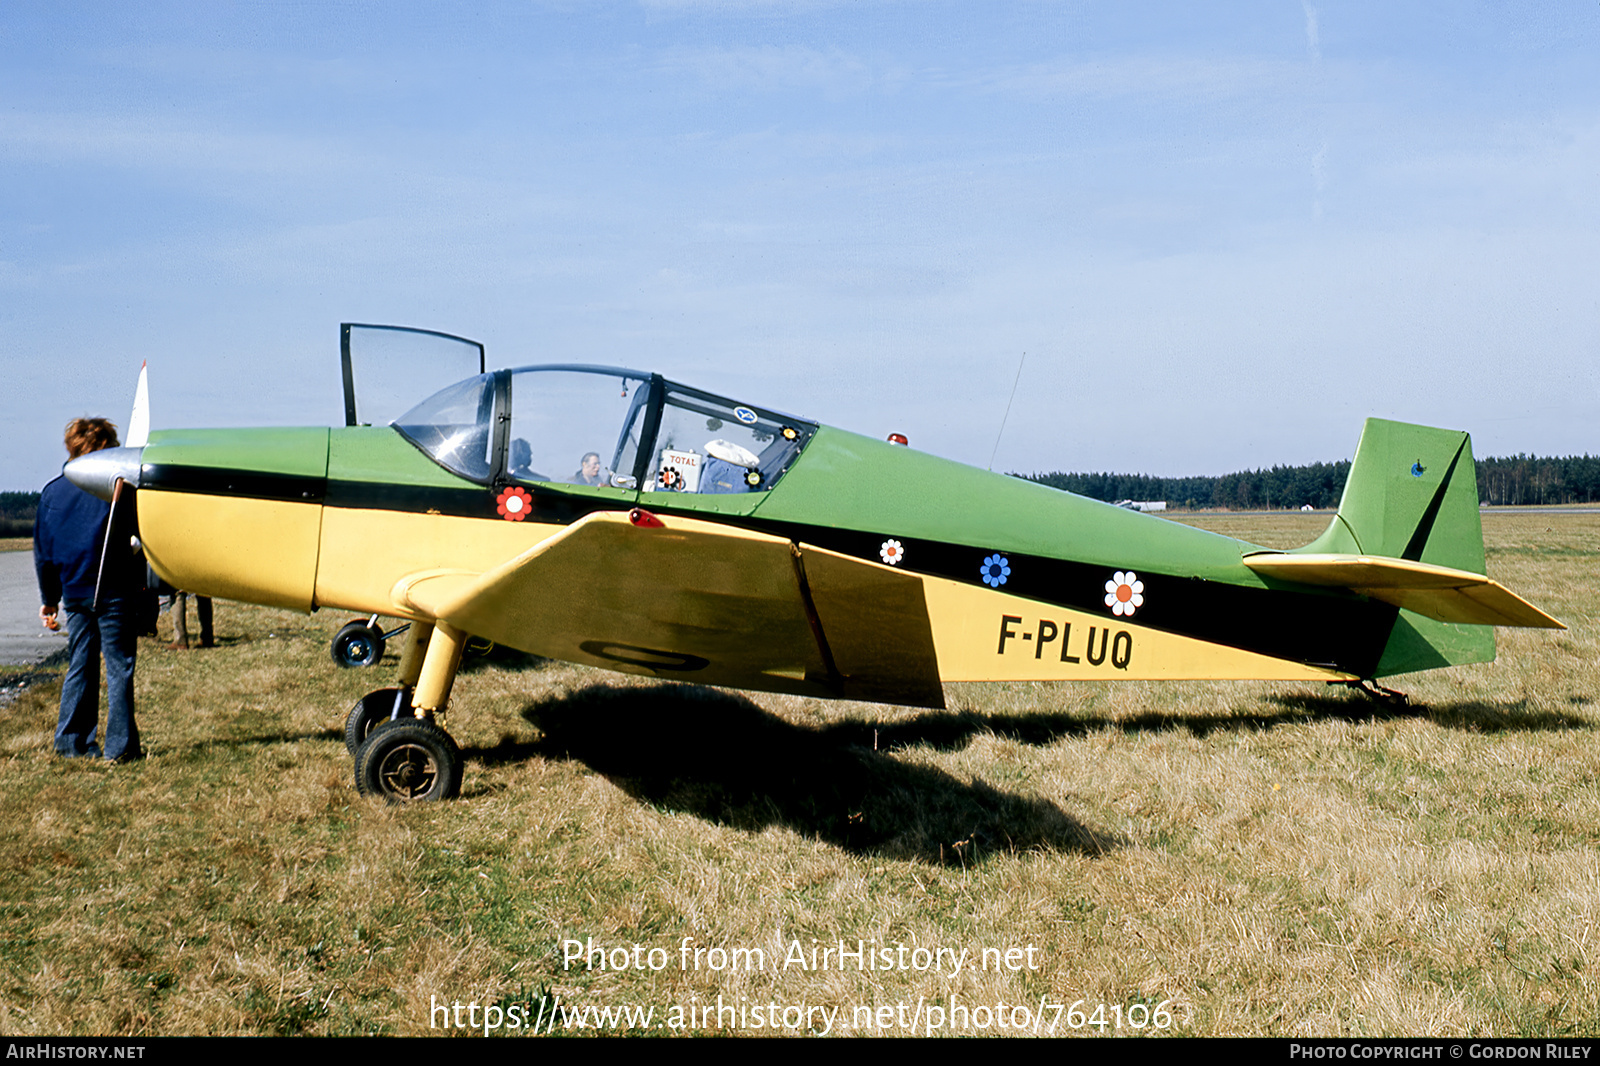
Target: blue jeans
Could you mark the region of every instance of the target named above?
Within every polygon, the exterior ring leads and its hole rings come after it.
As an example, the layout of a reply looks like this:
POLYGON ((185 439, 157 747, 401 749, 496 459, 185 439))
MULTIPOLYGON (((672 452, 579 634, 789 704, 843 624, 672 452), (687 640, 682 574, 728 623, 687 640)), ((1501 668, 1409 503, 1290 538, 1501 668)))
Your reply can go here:
POLYGON ((141 752, 134 714, 133 681, 137 644, 136 602, 131 599, 113 598, 103 603, 97 615, 90 601, 69 601, 63 604, 69 636, 69 669, 63 683, 60 714, 55 739, 56 752, 67 757, 100 755, 102 746, 96 744, 101 658, 105 661, 109 706, 103 749, 106 759, 137 758, 141 752))

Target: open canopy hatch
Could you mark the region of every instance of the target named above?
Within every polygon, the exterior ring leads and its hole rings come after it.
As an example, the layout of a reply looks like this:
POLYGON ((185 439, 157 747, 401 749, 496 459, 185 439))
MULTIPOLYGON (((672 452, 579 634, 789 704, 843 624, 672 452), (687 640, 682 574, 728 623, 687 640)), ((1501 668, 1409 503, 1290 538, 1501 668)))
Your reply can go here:
POLYGON ((485 372, 486 366, 484 344, 440 331, 401 326, 343 322, 340 327, 342 377, 346 426, 387 424, 415 405, 417 397, 468 376, 485 372))

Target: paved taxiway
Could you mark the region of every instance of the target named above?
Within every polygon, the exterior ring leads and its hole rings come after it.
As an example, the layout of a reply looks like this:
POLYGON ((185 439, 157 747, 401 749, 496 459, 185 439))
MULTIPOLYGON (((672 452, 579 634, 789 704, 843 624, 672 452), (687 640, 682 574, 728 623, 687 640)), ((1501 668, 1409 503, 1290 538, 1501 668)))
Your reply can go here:
POLYGON ((36 664, 67 646, 65 626, 61 631, 53 633, 43 628, 39 619, 39 595, 31 551, 0 552, 0 665, 36 664))

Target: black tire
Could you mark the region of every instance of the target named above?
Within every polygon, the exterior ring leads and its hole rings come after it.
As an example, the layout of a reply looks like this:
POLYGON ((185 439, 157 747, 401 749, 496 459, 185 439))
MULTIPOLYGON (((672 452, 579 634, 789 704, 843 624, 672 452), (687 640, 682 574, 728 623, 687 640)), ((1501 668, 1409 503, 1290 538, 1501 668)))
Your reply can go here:
POLYGON ((350 622, 339 630, 331 643, 330 651, 335 662, 342 668, 353 668, 374 666, 381 660, 385 649, 385 639, 381 630, 370 626, 363 620, 350 622))
MULTIPOLYGON (((354 757, 361 744, 378 724, 391 720, 395 709, 395 697, 403 690, 394 687, 371 691, 354 705, 348 715, 345 727, 345 741, 349 754, 354 757)), ((411 707, 409 693, 402 701, 400 711, 402 717, 409 716, 411 707)))
POLYGON ((459 795, 463 767, 459 748, 449 734, 431 721, 411 718, 399 721, 379 723, 357 750, 355 764, 355 778, 358 791, 365 796, 381 796, 392 803, 449 799, 459 795))

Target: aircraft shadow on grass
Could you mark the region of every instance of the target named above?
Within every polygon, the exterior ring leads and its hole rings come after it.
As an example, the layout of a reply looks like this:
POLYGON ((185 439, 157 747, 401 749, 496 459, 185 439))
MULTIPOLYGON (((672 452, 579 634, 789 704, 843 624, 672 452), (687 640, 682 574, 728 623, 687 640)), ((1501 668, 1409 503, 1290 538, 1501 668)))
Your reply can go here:
MULTIPOLYGON (((1579 715, 1533 709, 1533 704, 1525 698, 1502 700, 1462 700, 1431 704, 1416 703, 1392 707, 1361 699, 1302 695, 1275 695, 1267 698, 1290 713, 1284 716, 1266 719, 1268 723, 1283 724, 1314 718, 1338 718, 1354 720, 1377 720, 1424 718, 1442 727, 1482 733, 1587 730, 1594 728, 1589 720, 1579 715)), ((1587 705, 1590 698, 1574 694, 1567 701, 1575 707, 1587 705)))
MULTIPOLYGON (((868 757, 868 769, 886 761, 899 770, 913 769, 886 757, 897 750, 923 745, 942 751, 957 751, 984 734, 1037 746, 1110 729, 1129 733, 1183 730, 1202 738, 1215 733, 1264 730, 1321 719, 1364 721, 1427 719, 1446 727, 1481 733, 1592 730, 1592 721, 1577 714, 1530 710, 1525 698, 1497 702, 1469 700, 1432 705, 1385 706, 1363 698, 1279 693, 1265 698, 1286 712, 1273 715, 1148 714, 1115 718, 1054 713, 994 716, 971 711, 927 711, 905 721, 876 724, 849 721, 812 730, 786 724, 742 697, 710 689, 593 685, 561 700, 527 706, 523 715, 544 729, 544 741, 465 750, 468 757, 496 764, 536 758, 574 758, 611 777, 627 777, 612 770, 612 762, 626 762, 641 779, 674 781, 673 765, 689 768, 678 776, 691 784, 695 774, 707 786, 727 785, 753 776, 730 763, 763 759, 755 746, 803 741, 821 746, 825 753, 851 752, 868 757), (682 711, 695 726, 658 720, 663 711, 682 711), (634 743, 609 734, 610 729, 633 730, 634 743), (739 708, 732 716, 716 706, 719 702, 739 708), (574 729, 593 710, 593 721, 574 729)), ((175 752, 231 745, 293 744, 305 740, 343 741, 343 730, 263 734, 175 746, 175 752)), ((1043 845, 1097 853, 1121 842, 1071 822, 1084 837, 1065 836, 1054 841, 1014 839, 1016 848, 1043 845)), ((965 786, 934 771, 956 789, 977 789, 1000 800, 1016 800, 982 785, 965 786)), ((1578 693, 1566 699, 1574 707, 1588 706, 1594 700, 1578 693)), ((628 790, 648 802, 659 803, 656 791, 628 790)), ((820 779, 821 769, 802 766, 802 779, 820 779)), ((732 819, 686 807, 723 823, 732 819)), ((58 675, 41 673, 37 680, 48 685, 58 675)), ((0 677, 3 685, 25 675, 0 677)), ((540 661, 530 661, 524 668, 537 669, 540 661)))
POLYGON ((594 684, 555 700, 530 705, 523 713, 544 734, 540 742, 465 753, 492 763, 537 756, 581 761, 641 801, 750 832, 779 824, 855 853, 957 865, 980 863, 997 853, 1038 849, 1100 855, 1124 842, 1114 834, 1088 827, 1047 800, 1008 793, 980 781, 964 782, 937 769, 904 762, 850 734, 793 726, 739 695, 691 686, 616 687, 594 684))
MULTIPOLYGON (((874 743, 883 751, 923 744, 942 750, 959 750, 976 735, 989 734, 1022 743, 1041 746, 1069 737, 1080 737, 1106 730, 1132 733, 1182 730, 1202 739, 1216 733, 1265 730, 1322 719, 1357 721, 1408 719, 1426 719, 1446 727, 1483 732, 1591 729, 1589 720, 1574 714, 1529 711, 1527 699, 1496 702, 1476 700, 1429 705, 1418 703, 1391 705, 1352 695, 1275 694, 1265 699, 1284 710, 1277 714, 1147 713, 1115 717, 1059 713, 988 715, 969 710, 923 713, 910 720, 883 724, 843 723, 828 729, 853 743, 874 743)), ((1577 695, 1568 701, 1580 706, 1588 701, 1577 695)))
POLYGON ((1038 849, 1099 855, 1126 842, 1115 834, 1088 827, 1049 801, 1004 792, 978 779, 967 784, 939 770, 901 762, 892 752, 917 745, 956 751, 983 733, 1037 746, 1110 728, 1127 732, 1183 729, 1201 738, 1215 732, 1266 729, 1320 719, 1367 720, 1426 718, 1446 727, 1481 731, 1590 729, 1592 724, 1577 715, 1529 711, 1525 700, 1391 706, 1352 696, 1275 695, 1267 698, 1285 713, 1243 715, 1149 714, 1115 719, 1055 713, 995 716, 968 711, 920 713, 904 721, 876 724, 851 721, 815 729, 789 724, 740 695, 694 686, 615 687, 597 683, 553 701, 530 704, 522 713, 543 732, 543 740, 466 753, 487 762, 507 762, 536 757, 573 759, 584 763, 641 801, 752 832, 777 823, 853 852, 947 864, 976 864, 999 852, 1038 849))

